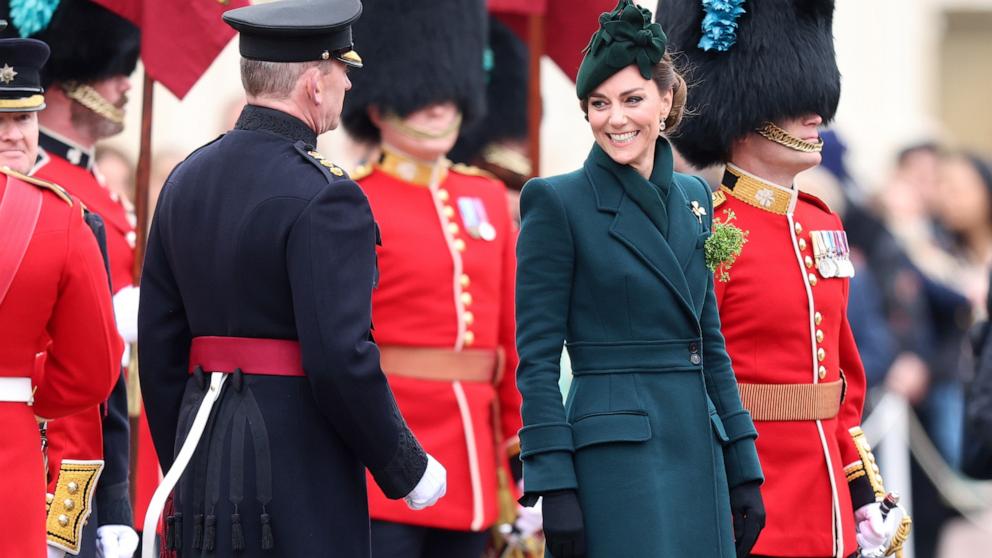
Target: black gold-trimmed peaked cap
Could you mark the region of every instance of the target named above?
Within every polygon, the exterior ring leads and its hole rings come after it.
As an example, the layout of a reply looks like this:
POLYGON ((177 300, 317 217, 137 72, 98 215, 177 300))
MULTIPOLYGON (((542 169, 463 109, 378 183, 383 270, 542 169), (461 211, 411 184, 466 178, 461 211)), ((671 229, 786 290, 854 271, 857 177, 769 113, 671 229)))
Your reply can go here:
MULTIPOLYGON (((36 39, 0 39, 0 112, 30 112, 39 111, 45 108, 44 90, 41 84, 41 70, 48 58, 50 53, 48 45, 36 39)), ((5 25, 4 21, 0 25, 5 25)))
POLYGON ((247 59, 274 62, 303 62, 334 59, 353 67, 362 67, 362 60, 353 49, 351 24, 359 18, 363 9, 361 0, 279 0, 262 4, 252 5, 228 11, 223 14, 223 20, 240 33, 239 49, 242 56, 247 59))

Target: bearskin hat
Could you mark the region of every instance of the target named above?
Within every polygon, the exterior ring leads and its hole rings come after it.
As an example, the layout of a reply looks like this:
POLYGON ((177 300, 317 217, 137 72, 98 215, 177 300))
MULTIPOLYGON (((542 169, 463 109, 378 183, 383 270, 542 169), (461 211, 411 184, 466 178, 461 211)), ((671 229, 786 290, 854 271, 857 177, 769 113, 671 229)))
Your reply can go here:
POLYGON ((364 4, 363 14, 352 26, 355 49, 363 59, 364 67, 349 74, 353 87, 346 95, 342 117, 343 126, 351 136, 362 141, 378 142, 380 133, 367 116, 367 108, 373 104, 402 117, 434 102, 454 101, 463 113, 463 126, 468 126, 485 111, 485 73, 483 56, 487 33, 485 4, 483 0, 432 0, 428 2, 404 0, 370 0, 364 4))
POLYGON ((491 63, 488 67, 486 89, 486 115, 470 127, 463 127, 457 143, 447 156, 455 162, 470 163, 490 143, 508 139, 519 140, 526 139, 528 134, 528 102, 529 64, 528 49, 512 30, 495 18, 489 18, 489 50, 491 54, 491 63))
MULTIPOLYGON (((840 75, 836 64, 832 30, 834 0, 770 0, 730 1, 723 4, 740 5, 745 11, 736 16, 736 38, 727 41, 725 21, 722 40, 726 50, 713 49, 705 50, 699 46, 704 34, 704 19, 707 15, 701 0, 659 0, 656 16, 668 35, 668 48, 675 56, 689 84, 687 105, 693 113, 681 122, 679 132, 671 138, 681 154, 691 163, 700 168, 727 162, 733 141, 770 122, 816 113, 828 122, 834 118, 840 95, 840 75)), ((706 25, 712 29, 713 14, 706 25)))
POLYGON ((47 42, 51 50, 51 57, 43 69, 42 78, 43 85, 47 88, 51 83, 72 81, 90 83, 118 75, 130 75, 135 69, 140 51, 140 31, 133 23, 109 10, 88 0, 61 0, 48 20, 44 15, 45 11, 36 7, 31 10, 11 9, 10 1, 0 4, 0 18, 5 19, 11 24, 2 34, 7 37, 28 36, 47 42))

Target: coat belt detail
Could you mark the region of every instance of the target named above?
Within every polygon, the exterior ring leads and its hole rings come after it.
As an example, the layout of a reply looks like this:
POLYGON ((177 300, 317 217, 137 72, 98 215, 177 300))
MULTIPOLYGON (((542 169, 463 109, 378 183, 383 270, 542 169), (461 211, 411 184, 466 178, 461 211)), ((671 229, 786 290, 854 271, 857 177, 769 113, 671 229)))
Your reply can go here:
POLYGON ((189 370, 190 374, 198 367, 207 372, 232 373, 236 370, 240 370, 245 374, 299 377, 305 376, 303 369, 299 342, 294 340, 209 336, 193 337, 190 353, 189 370))
POLYGON ((490 383, 496 380, 498 371, 502 368, 501 352, 494 349, 465 349, 458 351, 442 348, 388 346, 380 346, 381 367, 387 375, 437 381, 461 381, 490 383))
POLYGON ((840 408, 843 383, 840 379, 833 382, 817 384, 762 384, 742 383, 738 385, 744 407, 748 409, 754 421, 800 421, 827 420, 836 417, 840 408))
POLYGON ((684 340, 620 342, 574 342, 566 344, 574 376, 593 374, 681 372, 699 370, 702 365, 702 342, 698 339, 686 339, 684 340))

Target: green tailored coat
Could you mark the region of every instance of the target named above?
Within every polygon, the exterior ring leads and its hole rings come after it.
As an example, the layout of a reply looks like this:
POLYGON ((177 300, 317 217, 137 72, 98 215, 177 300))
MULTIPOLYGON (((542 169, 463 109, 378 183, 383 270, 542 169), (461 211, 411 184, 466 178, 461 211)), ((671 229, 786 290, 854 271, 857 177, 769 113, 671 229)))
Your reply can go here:
POLYGON ((672 172, 672 152, 667 140, 659 139, 650 183, 629 166, 620 166, 595 145, 581 170, 564 175, 530 180, 521 192, 522 223, 518 241, 517 299, 518 387, 523 396, 520 442, 527 496, 560 489, 577 489, 583 510, 589 558, 731 558, 735 556, 728 487, 763 479, 754 444, 757 435, 748 411, 743 409, 720 327, 712 274, 705 265, 703 245, 710 233, 712 207, 710 191, 701 179, 672 172), (574 377, 564 407, 558 387, 562 343, 568 349, 574 377))

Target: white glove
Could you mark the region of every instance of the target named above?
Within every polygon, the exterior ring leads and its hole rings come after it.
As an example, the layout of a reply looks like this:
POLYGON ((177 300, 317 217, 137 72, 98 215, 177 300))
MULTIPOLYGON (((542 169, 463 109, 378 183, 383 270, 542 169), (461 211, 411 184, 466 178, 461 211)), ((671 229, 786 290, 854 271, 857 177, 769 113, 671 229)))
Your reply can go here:
POLYGON ((123 525, 104 525, 97 528, 96 537, 96 542, 97 558, 132 558, 137 548, 139 541, 138 536, 134 529, 129 526, 123 525))
POLYGON ((112 296, 117 328, 119 333, 124 340, 126 344, 137 342, 137 325, 140 289, 132 284, 123 288, 112 296))
POLYGON ((414 510, 421 510, 435 504, 446 493, 446 469, 434 458, 428 454, 427 466, 424 474, 414 489, 404 498, 408 506, 414 510))
POLYGON ((49 545, 45 548, 47 548, 47 558, 64 558, 66 552, 61 549, 49 545))
POLYGON ((884 555, 899 527, 905 514, 905 510, 900 506, 893 508, 883 520, 880 508, 880 503, 876 502, 860 507, 855 513, 855 520, 857 528, 856 538, 861 550, 862 556, 869 558, 880 557, 884 555))
POLYGON ((542 501, 540 499, 533 507, 525 507, 518 505, 517 510, 518 515, 514 525, 516 530, 522 538, 527 538, 542 530, 543 526, 542 513, 542 501))

